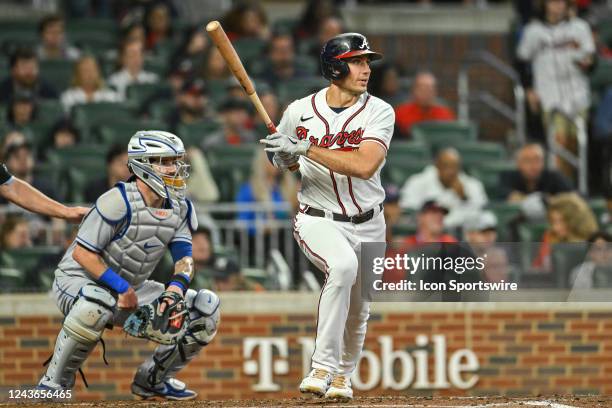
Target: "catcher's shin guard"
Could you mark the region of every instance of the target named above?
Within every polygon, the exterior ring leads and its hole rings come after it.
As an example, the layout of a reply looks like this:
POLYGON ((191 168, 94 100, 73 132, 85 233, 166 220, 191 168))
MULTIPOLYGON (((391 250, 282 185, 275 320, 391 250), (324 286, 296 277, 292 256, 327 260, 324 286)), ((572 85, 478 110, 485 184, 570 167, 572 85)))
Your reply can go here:
POLYGON ((87 285, 82 288, 75 303, 66 317, 61 330, 57 338, 53 355, 45 373, 39 383, 40 386, 56 389, 62 388, 69 389, 73 387, 75 380, 75 373, 81 366, 100 339, 106 325, 112 317, 116 302, 114 298, 106 289, 93 285, 87 285))
POLYGON ((138 369, 133 382, 140 387, 156 388, 165 381, 171 379, 195 357, 203 347, 207 345, 216 335, 220 314, 219 308, 220 302, 218 297, 214 292, 207 290, 188 290, 186 296, 186 302, 189 309, 189 324, 185 335, 174 345, 161 345, 156 348, 152 356, 147 359, 138 369))

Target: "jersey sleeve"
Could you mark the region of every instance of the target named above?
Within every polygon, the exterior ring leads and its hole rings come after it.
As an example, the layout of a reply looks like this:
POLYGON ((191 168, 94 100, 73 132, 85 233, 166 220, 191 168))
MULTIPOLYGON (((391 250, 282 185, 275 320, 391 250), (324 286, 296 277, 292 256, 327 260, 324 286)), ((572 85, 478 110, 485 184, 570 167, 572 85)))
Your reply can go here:
POLYGON ((1 185, 5 184, 11 180, 12 176, 9 172, 4 164, 0 164, 0 185, 1 185))
POLYGON ((535 26, 534 27, 533 23, 527 25, 521 38, 517 48, 517 55, 519 59, 525 61, 529 61, 533 59, 535 53, 537 41, 537 31, 535 26))
POLYGON ((295 107, 295 102, 289 104, 285 110, 279 123, 277 127, 277 131, 283 134, 294 136, 295 132, 295 124, 293 118, 293 114, 295 107))
POLYGON ((395 113, 392 107, 385 103, 380 109, 376 109, 372 114, 370 122, 368 123, 363 135, 361 143, 366 142, 370 142, 377 143, 384 148, 386 154, 388 150, 394 130, 395 118, 395 113))
POLYGON ((594 54, 596 50, 594 41, 593 36, 591 30, 589 26, 586 22, 580 21, 578 33, 579 37, 580 51, 586 56, 591 55, 589 54, 594 54))

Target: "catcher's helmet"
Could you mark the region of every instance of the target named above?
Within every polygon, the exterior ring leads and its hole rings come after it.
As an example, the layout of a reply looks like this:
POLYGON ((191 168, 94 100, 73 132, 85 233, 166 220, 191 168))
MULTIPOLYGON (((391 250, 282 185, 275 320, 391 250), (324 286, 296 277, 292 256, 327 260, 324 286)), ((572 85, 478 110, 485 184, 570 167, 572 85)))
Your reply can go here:
POLYGON ((136 132, 129 141, 128 148, 128 166, 132 172, 160 196, 166 199, 170 196, 169 192, 173 192, 179 197, 183 197, 186 189, 186 181, 189 176, 189 166, 184 161, 185 149, 182 140, 172 133, 156 130, 145 130, 136 132), (172 165, 168 166, 162 163, 162 158, 173 158, 172 165), (164 167, 169 167, 168 171, 161 171, 164 167))
POLYGON ((371 60, 377 60, 382 58, 382 54, 372 51, 365 36, 358 33, 345 33, 334 37, 327 41, 323 47, 320 56, 321 69, 324 77, 330 80, 337 80, 342 78, 349 73, 349 68, 347 64, 343 59, 361 55, 368 55, 371 60))

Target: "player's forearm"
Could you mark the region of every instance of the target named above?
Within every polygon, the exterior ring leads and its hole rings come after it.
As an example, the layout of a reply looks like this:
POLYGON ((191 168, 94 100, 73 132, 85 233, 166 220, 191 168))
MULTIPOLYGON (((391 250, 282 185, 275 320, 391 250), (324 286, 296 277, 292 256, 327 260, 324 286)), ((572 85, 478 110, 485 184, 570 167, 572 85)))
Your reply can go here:
POLYGON ((308 150, 306 157, 326 167, 332 171, 342 175, 364 179, 368 179, 372 177, 378 167, 378 163, 372 161, 365 157, 358 149, 350 151, 332 150, 318 147, 313 145, 308 150))
POLYGON ((48 197, 38 190, 22 180, 15 178, 13 182, 9 184, 3 192, 5 198, 21 207, 33 212, 52 217, 62 218, 66 218, 68 213, 68 207, 48 197))
POLYGON ((94 252, 88 250, 77 244, 75 247, 73 254, 73 259, 85 269, 94 279, 99 280, 100 278, 108 268, 104 261, 99 255, 94 252))

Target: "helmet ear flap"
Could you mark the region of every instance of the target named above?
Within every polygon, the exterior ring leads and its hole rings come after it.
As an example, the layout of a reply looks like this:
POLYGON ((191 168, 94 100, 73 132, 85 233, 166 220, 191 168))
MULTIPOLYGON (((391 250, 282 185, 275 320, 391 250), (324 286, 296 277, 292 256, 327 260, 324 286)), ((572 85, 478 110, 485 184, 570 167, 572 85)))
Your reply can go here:
POLYGON ((349 72, 349 68, 347 63, 341 60, 336 59, 328 60, 327 61, 323 60, 321 65, 321 69, 325 78, 329 80, 337 80, 341 79, 346 76, 349 72))

